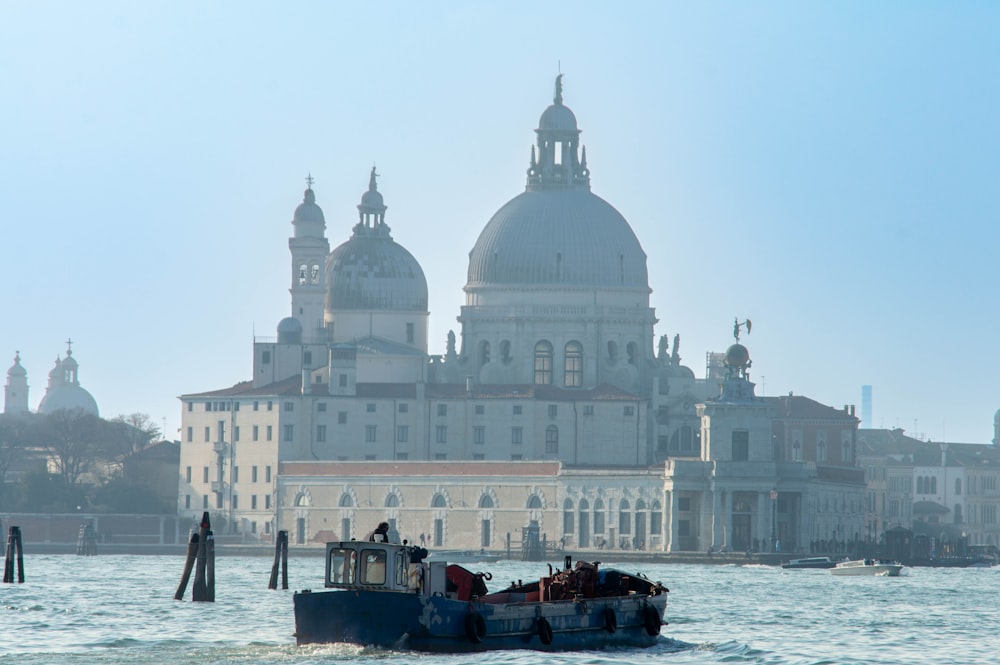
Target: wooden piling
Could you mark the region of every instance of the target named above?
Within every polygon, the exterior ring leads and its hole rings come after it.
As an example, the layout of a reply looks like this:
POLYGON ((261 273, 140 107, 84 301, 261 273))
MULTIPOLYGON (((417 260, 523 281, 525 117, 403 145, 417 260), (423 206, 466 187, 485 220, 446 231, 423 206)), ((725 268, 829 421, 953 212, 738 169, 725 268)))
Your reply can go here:
POLYGON ((93 522, 88 520, 81 524, 78 538, 77 555, 90 556, 97 556, 96 532, 93 525, 93 522))
POLYGON ((17 570, 17 583, 24 583, 25 579, 24 573, 23 552, 21 531, 19 526, 11 526, 9 530, 6 550, 3 583, 14 583, 15 559, 17 570))
POLYGON ((288 589, 287 568, 288 532, 281 530, 276 533, 274 558, 269 582, 268 589, 273 590, 277 588, 277 582, 280 563, 282 579, 282 589, 288 589))
POLYGON ((199 541, 196 560, 194 581, 192 587, 192 601, 199 602, 211 602, 208 596, 207 578, 208 552, 208 536, 211 532, 209 514, 206 510, 203 515, 199 528, 199 541))
POLYGON ((175 600, 182 600, 186 590, 197 555, 199 539, 198 533, 193 528, 191 531, 184 570, 177 590, 174 596, 175 600))
POLYGON ((215 542, 213 532, 209 530, 206 536, 206 595, 205 600, 208 602, 214 602, 215 598, 215 542))

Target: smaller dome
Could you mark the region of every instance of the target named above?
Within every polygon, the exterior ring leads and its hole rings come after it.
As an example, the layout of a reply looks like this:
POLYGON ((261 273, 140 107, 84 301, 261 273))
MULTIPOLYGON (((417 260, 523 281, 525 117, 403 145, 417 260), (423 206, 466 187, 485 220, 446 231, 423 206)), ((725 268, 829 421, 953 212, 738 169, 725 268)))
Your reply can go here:
POLYGON ((70 411, 79 410, 95 416, 100 416, 96 401, 90 393, 79 385, 71 384, 60 384, 47 391, 38 406, 38 412, 47 415, 62 410, 70 411))
POLYGON ((725 362, 728 367, 737 368, 742 368, 746 366, 750 358, 748 349, 742 345, 737 343, 732 345, 727 349, 725 357, 725 362))
POLYGON ((369 190, 364 193, 362 197, 360 207, 372 209, 384 209, 385 207, 382 194, 376 190, 369 190))
POLYGON ((293 218, 293 224, 299 222, 304 222, 325 223, 325 218, 322 209, 315 203, 315 194, 311 188, 307 188, 304 193, 304 197, 303 201, 296 209, 293 218))
POLYGON ((7 375, 10 377, 22 377, 26 376, 27 372, 20 363, 20 357, 18 352, 15 356, 14 363, 8 370, 7 375))
POLYGON ((300 344, 302 340, 303 327, 299 320, 293 317, 286 317, 279 322, 277 328, 278 343, 283 344, 300 344))
POLYGON ((539 130, 556 131, 578 132, 577 121, 573 112, 567 107, 560 103, 549 106, 542 114, 539 121, 539 130))

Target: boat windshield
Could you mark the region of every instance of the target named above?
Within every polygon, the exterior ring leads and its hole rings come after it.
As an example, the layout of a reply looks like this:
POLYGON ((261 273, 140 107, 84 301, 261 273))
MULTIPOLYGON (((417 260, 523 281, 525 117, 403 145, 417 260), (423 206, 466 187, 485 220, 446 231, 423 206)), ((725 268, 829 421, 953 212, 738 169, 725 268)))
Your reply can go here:
POLYGON ((349 548, 335 548, 330 550, 329 556, 328 569, 330 572, 330 582, 336 584, 345 584, 349 585, 355 583, 355 574, 357 563, 357 551, 349 548))

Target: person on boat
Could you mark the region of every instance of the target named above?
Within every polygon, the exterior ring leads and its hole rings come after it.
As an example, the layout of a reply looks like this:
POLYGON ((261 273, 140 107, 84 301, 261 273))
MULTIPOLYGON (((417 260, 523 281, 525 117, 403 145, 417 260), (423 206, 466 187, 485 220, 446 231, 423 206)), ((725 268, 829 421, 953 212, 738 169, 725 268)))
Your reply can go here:
POLYGON ((380 522, 373 532, 369 535, 369 541, 374 542, 380 542, 384 543, 388 542, 389 524, 386 522, 380 522))

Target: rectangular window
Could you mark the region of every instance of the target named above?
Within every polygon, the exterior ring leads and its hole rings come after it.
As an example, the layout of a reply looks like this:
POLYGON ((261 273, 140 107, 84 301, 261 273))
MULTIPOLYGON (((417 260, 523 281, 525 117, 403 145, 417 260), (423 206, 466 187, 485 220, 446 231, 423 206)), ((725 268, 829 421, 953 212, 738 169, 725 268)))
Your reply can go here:
POLYGON ((347 375, 345 374, 339 374, 338 379, 338 381, 339 387, 343 388, 347 387, 347 375))
POLYGON ((316 434, 316 440, 319 442, 326 442, 326 425, 317 425, 316 434))
POLYGON ((732 461, 748 461, 748 454, 749 432, 745 430, 737 430, 732 432, 732 461))
POLYGON ((217 422, 217 433, 218 431, 217 441, 225 441, 225 429, 226 421, 221 420, 217 422))
POLYGON ((251 469, 251 483, 258 483, 258 465, 253 465, 251 469))
POLYGON ((270 363, 271 355, 269 350, 266 350, 262 352, 261 360, 262 358, 262 364, 268 364, 270 363))
POLYGON ((374 403, 367 403, 366 406, 366 412, 369 413, 375 413, 376 411, 376 404, 374 403))
POLYGON ((634 407, 632 406, 625 406, 623 412, 624 416, 633 416, 634 414, 634 407))
POLYGON ((303 352, 303 362, 308 368, 312 363, 312 352, 307 350, 303 352))
POLYGON ((258 411, 259 409, 259 401, 256 401, 256 399, 253 403, 253 409, 254 411, 258 411))
POLYGON ((188 412, 193 412, 193 402, 188 402, 187 404, 187 408, 188 412))
POLYGON ((398 405, 398 409, 399 413, 408 413, 408 403, 401 403, 398 405))
POLYGON ((403 461, 408 460, 408 453, 402 452, 400 452, 396 454, 396 460, 403 461))
POLYGON ((234 510, 238 509, 238 495, 234 494, 232 496, 232 507, 234 510))
POLYGON ((259 426, 257 425, 253 425, 252 428, 252 440, 254 441, 258 441, 259 439, 259 426))
POLYGON ((512 407, 513 411, 513 415, 521 415, 522 413, 522 406, 520 405, 515 405, 512 407))
POLYGON ((557 417, 558 411, 558 406, 551 403, 548 407, 548 415, 551 419, 557 417))
POLYGON ((272 425, 267 425, 266 428, 266 439, 267 441, 271 441, 273 437, 273 429, 272 425))
POLYGON ((234 484, 239 482, 239 466, 234 466, 233 469, 233 482, 234 484))
POLYGON ((514 461, 521 461, 524 457, 520 454, 512 454, 511 456, 511 460, 514 461))
POLYGON ((271 466, 269 465, 265 467, 265 482, 270 484, 271 480, 271 466))
POLYGON ((271 497, 269 494, 264 496, 265 500, 265 509, 270 509, 271 507, 271 497))
POLYGON ((251 498, 251 508, 252 510, 256 510, 258 506, 258 499, 257 495, 252 495, 251 498))
POLYGON ((208 483, 209 481, 209 468, 210 467, 207 466, 203 467, 203 483, 208 483))
POLYGON ((207 412, 211 412, 212 410, 212 406, 213 406, 212 402, 206 402, 205 405, 205 411, 207 412))
POLYGON ((347 415, 348 415, 346 411, 342 411, 338 412, 338 424, 346 424, 347 422, 347 415))
POLYGON ((519 445, 523 443, 523 427, 512 427, 511 432, 511 443, 514 445, 519 445))
POLYGON ((317 405, 317 411, 320 412, 326 412, 327 410, 327 403, 325 402, 318 402, 317 405))
POLYGON ((216 508, 220 510, 223 508, 223 496, 221 492, 216 494, 216 508))
POLYGON ((193 427, 189 426, 187 428, 187 435, 186 437, 188 442, 192 442, 193 440, 193 427))
POLYGON ((365 461, 376 461, 377 458, 376 455, 371 454, 367 454, 364 458, 365 461))
POLYGON ((205 426, 204 429, 204 441, 208 443, 211 439, 211 433, 210 426, 205 426))
POLYGON ((239 401, 235 401, 234 403, 233 401, 233 410, 235 411, 239 411, 240 409, 240 403, 239 401))
POLYGON ((447 442, 447 426, 441 425, 436 426, 436 442, 442 444, 447 442))
POLYGON ((444 453, 435 453, 434 458, 437 461, 442 461, 447 459, 447 455, 444 453))
POLYGON ((238 426, 234 426, 233 431, 233 440, 236 442, 240 441, 240 427, 238 426))
POLYGON ((273 409, 273 401, 269 400, 267 403, 267 411, 272 411, 273 409))
POLYGON ((290 401, 286 401, 285 403, 284 401, 284 411, 288 412, 292 412, 294 409, 294 403, 290 401))
POLYGON ((414 344, 415 336, 415 327, 413 322, 407 322, 406 325, 406 337, 407 343, 414 344))
POLYGON ((294 430, 293 425, 289 424, 283 426, 283 435, 284 440, 290 442, 294 440, 294 430))
POLYGON ((476 461, 484 461, 485 459, 485 455, 483 454, 474 454, 473 456, 473 460, 476 461))
POLYGON ((474 444, 479 445, 485 445, 485 427, 479 426, 473 427, 474 440, 474 444))
POLYGON ((208 495, 203 495, 202 507, 203 509, 207 509, 209 508, 208 499, 208 495))
POLYGON ((192 467, 187 465, 186 470, 186 480, 187 484, 192 482, 192 467))
POLYGON ((594 414, 594 409, 593 405, 584 405, 583 411, 583 415, 586 416, 593 416, 594 414))
POLYGON ((690 520, 678 520, 678 537, 688 537, 690 534, 690 520))
POLYGON ((678 511, 683 512, 690 512, 690 497, 679 497, 678 500, 678 511))
POLYGON ((408 425, 398 425, 397 428, 397 442, 402 443, 408 442, 408 425))
POLYGON ((377 429, 375 425, 366 425, 365 430, 365 441, 369 443, 376 442, 376 437, 377 429))
POLYGON ((447 404, 439 404, 437 407, 437 416, 442 417, 447 416, 447 404))
POLYGON ((559 450, 558 429, 554 426, 549 426, 546 431, 545 440, 545 450, 546 454, 557 454, 559 450))
POLYGON ((475 408, 475 414, 478 415, 484 415, 485 410, 484 405, 476 405, 475 408))
POLYGON ((185 495, 185 509, 190 509, 191 507, 191 496, 189 495, 185 495))

